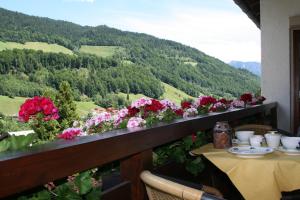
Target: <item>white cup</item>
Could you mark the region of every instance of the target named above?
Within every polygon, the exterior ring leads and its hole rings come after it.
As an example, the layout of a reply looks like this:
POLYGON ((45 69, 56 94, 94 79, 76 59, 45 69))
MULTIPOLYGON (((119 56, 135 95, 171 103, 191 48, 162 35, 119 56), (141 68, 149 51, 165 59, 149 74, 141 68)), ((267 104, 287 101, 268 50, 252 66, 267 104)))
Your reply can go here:
POLYGON ((236 131, 235 134, 239 141, 243 143, 249 143, 249 138, 254 135, 254 131, 236 131))
POLYGON ((250 139, 250 145, 256 147, 260 147, 263 140, 263 136, 261 135, 253 135, 255 136, 251 136, 250 139))
POLYGON ((281 136, 281 134, 278 134, 268 133, 266 134, 265 135, 266 141, 268 146, 272 148, 276 148, 275 149, 279 147, 281 136))

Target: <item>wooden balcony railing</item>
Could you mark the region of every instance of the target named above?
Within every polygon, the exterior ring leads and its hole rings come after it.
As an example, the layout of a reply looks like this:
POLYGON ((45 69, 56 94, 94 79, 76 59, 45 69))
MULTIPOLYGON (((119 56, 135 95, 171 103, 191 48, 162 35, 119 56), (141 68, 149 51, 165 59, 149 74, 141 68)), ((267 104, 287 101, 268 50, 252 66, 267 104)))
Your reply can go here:
POLYGON ((273 127, 276 127, 277 116, 276 103, 266 104, 238 110, 219 113, 214 113, 187 119, 180 119, 168 124, 162 123, 156 125, 150 128, 140 128, 133 130, 117 130, 97 135, 77 138, 71 141, 64 141, 60 140, 47 144, 34 147, 23 151, 9 152, 0 153, 0 198, 6 197, 67 176, 72 174, 118 160, 120 161, 120 166, 121 176, 124 182, 112 190, 116 191, 106 195, 107 199, 130 199, 139 200, 144 198, 144 192, 143 185, 139 177, 140 172, 145 169, 150 169, 152 165, 152 149, 158 146, 180 139, 197 131, 210 129, 214 126, 216 122, 225 120, 231 122, 247 117, 253 116, 262 117, 266 112, 271 114, 272 118, 271 120, 273 127), (118 198, 119 193, 122 197, 118 198))

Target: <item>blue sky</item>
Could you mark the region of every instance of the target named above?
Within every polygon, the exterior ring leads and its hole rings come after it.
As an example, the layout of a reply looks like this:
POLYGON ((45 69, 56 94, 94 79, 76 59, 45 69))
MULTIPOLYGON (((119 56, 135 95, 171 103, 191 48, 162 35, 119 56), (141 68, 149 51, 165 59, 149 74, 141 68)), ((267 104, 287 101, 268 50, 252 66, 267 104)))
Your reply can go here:
POLYGON ((83 25, 89 25, 94 26, 103 24, 123 30, 147 33, 155 36, 161 38, 173 40, 196 48, 208 54, 227 62, 231 60, 254 61, 260 61, 260 30, 253 23, 233 2, 233 0, 0 0, 0 7, 32 15, 64 20, 69 21, 83 25))

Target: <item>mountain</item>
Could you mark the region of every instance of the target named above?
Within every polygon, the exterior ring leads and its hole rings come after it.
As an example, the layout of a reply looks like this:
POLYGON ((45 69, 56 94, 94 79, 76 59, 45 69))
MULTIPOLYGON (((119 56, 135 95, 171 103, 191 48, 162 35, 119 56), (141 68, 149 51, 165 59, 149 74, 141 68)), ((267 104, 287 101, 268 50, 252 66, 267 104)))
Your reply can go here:
POLYGON ((60 82, 64 80, 68 81, 79 99, 82 96, 95 97, 104 96, 109 93, 115 92, 132 93, 140 93, 150 97, 160 97, 164 91, 163 83, 166 83, 193 96, 197 96, 201 94, 230 97, 237 96, 244 92, 256 92, 259 88, 259 77, 243 69, 236 69, 223 62, 196 49, 173 41, 161 39, 146 34, 123 31, 102 25, 94 27, 88 26, 82 26, 69 22, 40 17, 32 16, 0 8, 0 51, 3 44, 0 54, 0 95, 32 96, 40 94, 46 88, 57 89, 60 82), (63 49, 63 51, 48 51, 51 47, 46 51, 45 44, 54 45, 58 49, 63 49), (70 51, 74 53, 63 54, 70 51), (35 44, 40 45, 38 49, 35 44))
POLYGON ((236 68, 241 69, 245 69, 251 72, 256 75, 261 76, 261 63, 257 62, 248 62, 236 61, 232 61, 228 64, 236 68))

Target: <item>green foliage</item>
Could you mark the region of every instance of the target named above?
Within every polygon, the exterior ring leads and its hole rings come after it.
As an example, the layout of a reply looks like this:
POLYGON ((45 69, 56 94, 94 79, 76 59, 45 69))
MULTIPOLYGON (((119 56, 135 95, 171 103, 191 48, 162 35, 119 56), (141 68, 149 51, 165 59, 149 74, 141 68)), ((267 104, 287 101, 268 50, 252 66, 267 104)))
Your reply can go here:
POLYGON ((1 117, 0 118, 0 133, 4 132, 17 131, 25 130, 29 130, 30 128, 29 124, 19 122, 16 118, 12 117, 7 117, 3 116, 1 117))
POLYGON ((203 145, 206 143, 205 134, 202 132, 198 132, 193 136, 188 136, 177 142, 155 149, 154 154, 154 165, 158 166, 162 165, 167 162, 167 161, 172 160, 178 163, 184 164, 187 171, 196 176, 197 175, 204 169, 204 165, 199 157, 195 158, 189 155, 189 151, 190 151, 203 145))
POLYGON ((52 120, 46 121, 42 118, 44 118, 43 114, 39 113, 35 116, 37 117, 30 122, 31 127, 37 135, 40 140, 45 141, 52 140, 56 139, 57 134, 59 133, 61 129, 61 125, 60 124, 57 120, 52 120))
POLYGON ((117 108, 121 108, 129 105, 129 101, 125 100, 126 99, 122 96, 115 94, 112 94, 114 93, 106 95, 103 99, 102 97, 98 95, 94 100, 95 103, 101 107, 106 108, 111 108, 109 107, 117 108))
POLYGON ((57 107, 59 111, 59 115, 60 117, 58 120, 59 124, 60 122, 61 129, 65 129, 71 127, 74 121, 79 119, 79 117, 77 114, 76 109, 76 105, 73 97, 71 88, 68 82, 62 82, 59 87, 59 89, 56 95, 55 100, 55 104, 57 107))
POLYGON ((37 138, 36 134, 29 134, 25 136, 25 135, 16 136, 14 135, 8 137, 7 139, 0 141, 0 152, 10 150, 20 150, 29 147, 29 145, 33 143, 37 138))

